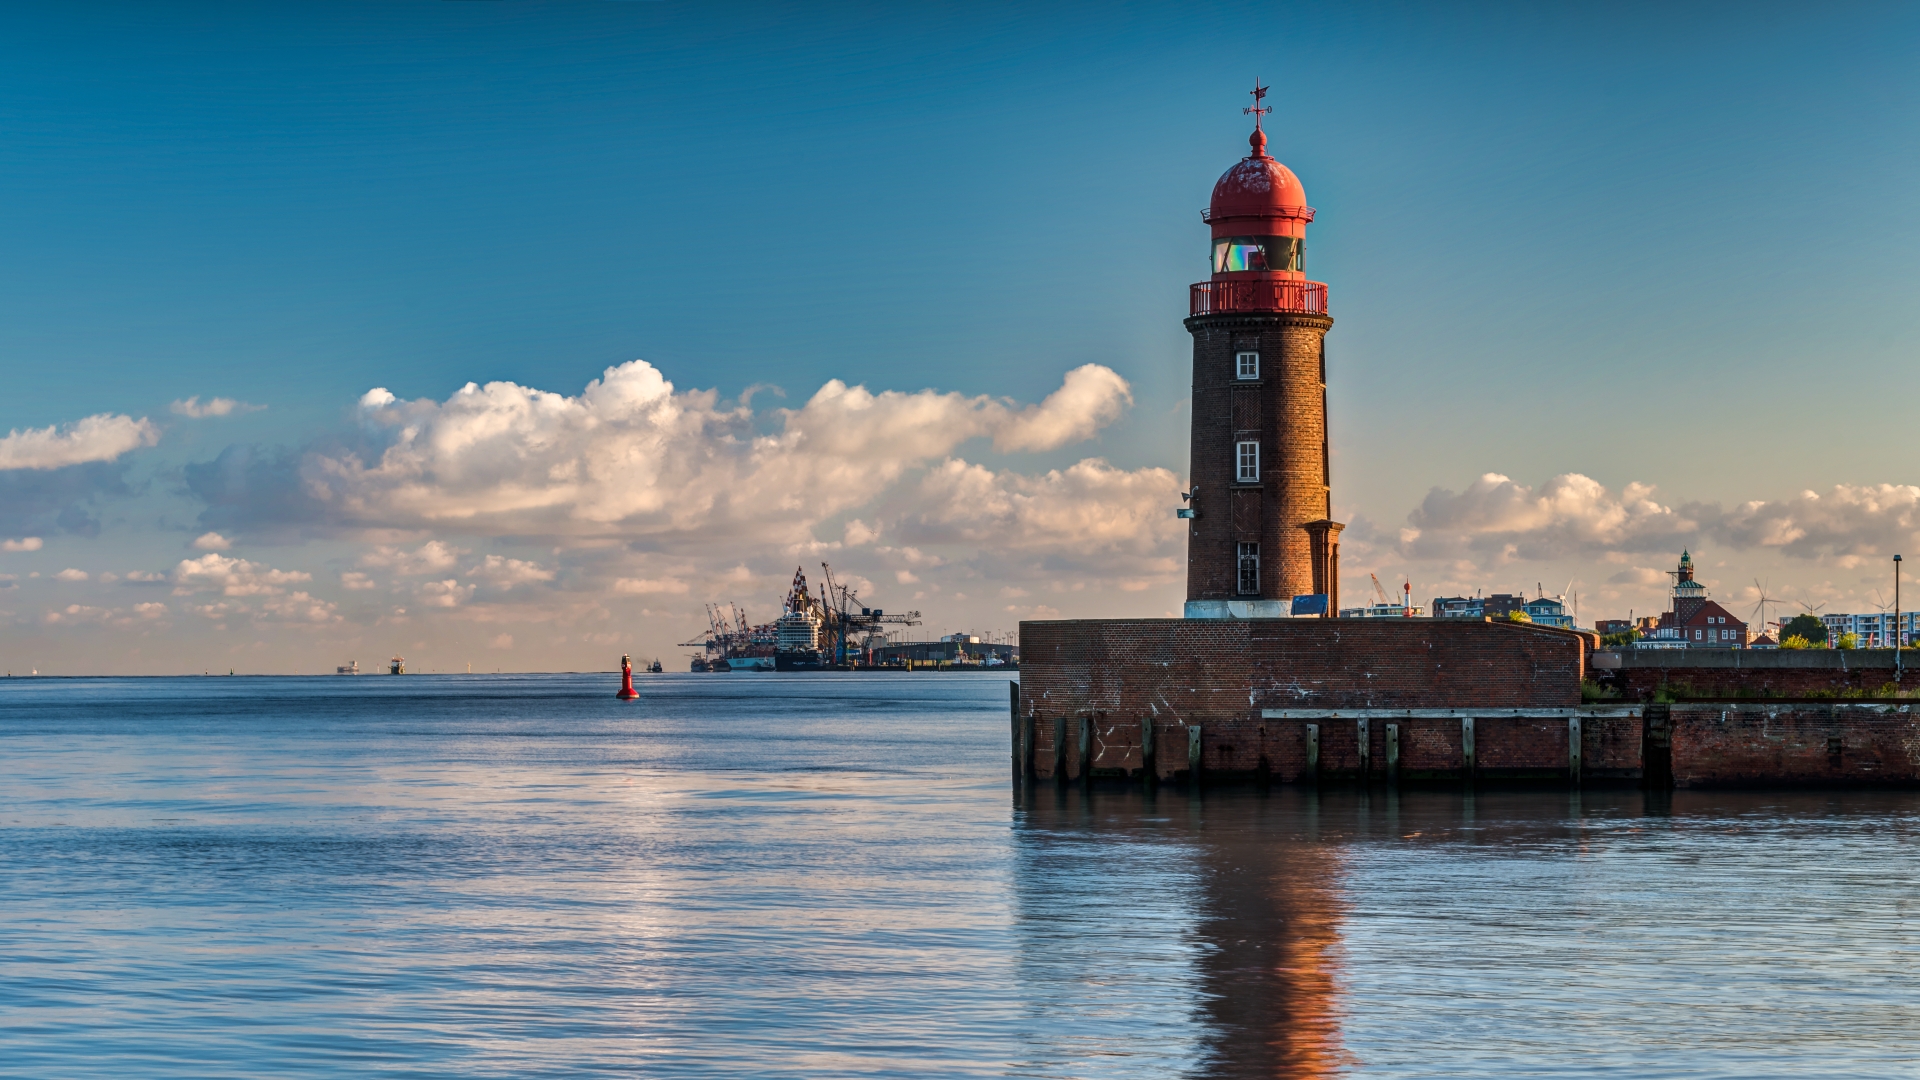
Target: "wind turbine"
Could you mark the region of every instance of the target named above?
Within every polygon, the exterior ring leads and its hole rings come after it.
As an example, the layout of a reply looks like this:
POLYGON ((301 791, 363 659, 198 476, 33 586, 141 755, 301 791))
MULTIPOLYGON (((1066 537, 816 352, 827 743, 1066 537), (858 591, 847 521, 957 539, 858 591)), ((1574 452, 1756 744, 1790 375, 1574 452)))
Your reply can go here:
POLYGON ((1758 599, 1754 609, 1758 621, 1756 625, 1760 627, 1763 633, 1770 624, 1766 619, 1766 605, 1784 603, 1778 599, 1770 597, 1767 593, 1767 586, 1755 577, 1754 583, 1758 599))

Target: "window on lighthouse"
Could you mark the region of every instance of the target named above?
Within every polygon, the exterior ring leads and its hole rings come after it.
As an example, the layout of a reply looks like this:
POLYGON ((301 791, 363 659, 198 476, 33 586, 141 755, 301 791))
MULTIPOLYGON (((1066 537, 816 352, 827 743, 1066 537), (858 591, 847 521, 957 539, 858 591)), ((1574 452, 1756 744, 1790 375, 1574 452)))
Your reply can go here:
POLYGON ((1237 547, 1238 592, 1243 595, 1256 595, 1260 592, 1259 575, 1259 546, 1257 542, 1238 542, 1237 547))
POLYGON ((1256 440, 1238 441, 1236 455, 1237 459, 1236 480, 1242 483, 1258 483, 1260 478, 1259 455, 1260 443, 1256 440))
POLYGON ((1304 241, 1299 238, 1280 236, 1238 237, 1216 239, 1214 245, 1213 273, 1248 271, 1304 271, 1304 241))
POLYGON ((1236 354, 1238 379, 1247 380, 1259 379, 1259 352, 1244 351, 1236 354))

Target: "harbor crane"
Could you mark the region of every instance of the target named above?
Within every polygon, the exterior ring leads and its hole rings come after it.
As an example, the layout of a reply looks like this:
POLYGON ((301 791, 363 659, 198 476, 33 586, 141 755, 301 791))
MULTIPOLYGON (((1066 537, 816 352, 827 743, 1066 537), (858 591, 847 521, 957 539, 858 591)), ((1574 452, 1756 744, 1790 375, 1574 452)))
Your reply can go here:
POLYGON ((911 626, 921 624, 921 613, 917 611, 892 614, 862 605, 857 592, 850 586, 835 580, 829 565, 822 561, 823 580, 820 589, 819 604, 826 618, 822 628, 824 651, 830 652, 833 665, 843 666, 848 662, 849 640, 856 633, 868 639, 884 634, 884 626, 911 626))

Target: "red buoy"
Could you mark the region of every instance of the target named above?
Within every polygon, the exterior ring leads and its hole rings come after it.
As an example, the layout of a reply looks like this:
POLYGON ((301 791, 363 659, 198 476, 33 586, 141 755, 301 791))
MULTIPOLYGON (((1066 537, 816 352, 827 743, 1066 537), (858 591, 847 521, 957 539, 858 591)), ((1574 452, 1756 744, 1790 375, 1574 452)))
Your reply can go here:
POLYGON ((632 683, 632 667, 629 655, 622 655, 622 665, 623 685, 616 697, 622 700, 631 700, 639 696, 632 683))

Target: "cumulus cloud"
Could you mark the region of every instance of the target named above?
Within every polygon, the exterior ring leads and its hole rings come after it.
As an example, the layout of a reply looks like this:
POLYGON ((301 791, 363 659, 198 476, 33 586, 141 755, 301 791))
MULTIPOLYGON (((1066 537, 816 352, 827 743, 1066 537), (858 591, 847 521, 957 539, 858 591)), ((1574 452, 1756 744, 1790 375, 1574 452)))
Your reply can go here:
POLYGON ((1534 489, 1497 473, 1488 473, 1459 493, 1436 487, 1410 515, 1400 537, 1399 553, 1412 558, 1447 559, 1491 555, 1495 561, 1595 558, 1610 554, 1674 553, 1690 545, 1713 544, 1737 550, 1771 550, 1800 559, 1832 558, 1843 565, 1920 546, 1920 487, 1908 485, 1838 485, 1825 494, 1808 490, 1786 499, 1749 501, 1727 509, 1717 502, 1692 502, 1670 507, 1656 499, 1653 486, 1631 482, 1617 493, 1581 474, 1563 474, 1534 489))
POLYGON ((193 419, 219 417, 262 410, 267 406, 245 403, 230 398, 214 397, 202 404, 197 395, 186 399, 174 401, 170 407, 174 414, 193 419))
POLYGON ((714 390, 679 391, 644 360, 613 367, 573 397, 503 382, 466 386, 445 400, 403 401, 378 388, 360 398, 360 441, 311 448, 296 461, 269 454, 232 452, 232 459, 189 469, 189 487, 209 503, 209 517, 259 524, 318 518, 342 528, 387 529, 455 528, 472 535, 656 537, 705 547, 719 537, 742 534, 770 543, 807 543, 816 524, 867 503, 910 472, 942 460, 969 439, 990 438, 1004 449, 1051 449, 1089 436, 1121 414, 1132 398, 1124 378, 1095 364, 1077 369, 1041 404, 1019 408, 1001 399, 930 390, 877 392, 832 379, 800 407, 763 413, 773 430, 764 432, 748 405, 723 406, 714 390))
POLYGON ((231 548, 231 543, 227 538, 216 532, 207 532, 196 538, 192 543, 193 548, 205 551, 225 551, 231 548))
POLYGON ((27 552, 40 550, 44 544, 42 538, 30 536, 17 539, 8 539, 0 542, 0 551, 9 552, 27 552))
POLYGON ((504 650, 513 648, 514 639, 511 634, 502 633, 493 638, 490 644, 490 648, 504 650))
POLYGON ((556 576, 555 572, 544 568, 534 562, 488 554, 480 564, 469 569, 467 575, 507 591, 517 585, 552 581, 556 576))
POLYGON ((406 576, 443 573, 453 568, 467 551, 446 542, 436 540, 425 543, 411 552, 390 546, 378 546, 360 557, 359 564, 363 566, 388 569, 399 575, 406 576))
POLYGON ((340 621, 333 603, 315 598, 305 591, 298 591, 282 596, 269 596, 261 602, 261 613, 263 618, 275 621, 295 623, 320 624, 340 621))
POLYGON ((684 595, 691 591, 688 582, 669 578, 649 579, 643 578, 621 577, 614 582, 614 591, 619 594, 628 595, 665 594, 684 595))
POLYGON ((990 543, 998 548, 1066 553, 1106 551, 1158 552, 1183 539, 1184 531, 1170 509, 1179 486, 1173 473, 1165 469, 1121 470, 1098 458, 1084 460, 1066 469, 1033 476, 995 470, 953 459, 930 471, 919 486, 928 506, 917 517, 911 536, 922 542, 990 543))
POLYGON ((1133 401, 1128 383, 1112 370, 1098 364, 1088 364, 1068 372, 1061 387, 1038 404, 1013 415, 999 425, 995 433, 995 446, 1003 450, 1048 450, 1090 438, 1101 428, 1117 419, 1133 401))
POLYGON ((125 415, 97 414, 65 426, 53 425, 39 429, 15 429, 0 440, 0 470, 48 470, 87 463, 111 461, 130 451, 157 444, 161 429, 146 418, 136 419, 125 415))
POLYGON ((462 583, 455 578, 422 583, 417 590, 421 603, 426 606, 451 608, 456 607, 471 598, 477 586, 462 583))
POLYGON ((162 602, 137 603, 128 608, 114 608, 75 604, 46 612, 42 620, 48 624, 69 624, 94 625, 130 628, 154 624, 165 618, 168 613, 167 605, 162 602))
POLYGON ((270 596, 284 594, 286 585, 311 581, 311 574, 301 571, 286 571, 270 568, 245 560, 210 553, 197 559, 180 560, 174 571, 175 595, 188 595, 197 591, 217 591, 229 597, 270 596))
POLYGON ((1467 555, 1493 555, 1501 559, 1545 560, 1613 551, 1641 552, 1675 550, 1699 530, 1699 522, 1654 500, 1652 486, 1631 483, 1618 494, 1580 473, 1561 475, 1534 489, 1498 473, 1486 473, 1460 493, 1435 487, 1411 514, 1399 540, 1402 553, 1414 558, 1455 558, 1467 555))
POLYGON ((349 571, 341 573, 340 578, 341 587, 349 591, 365 591, 375 589, 379 586, 366 573, 355 571, 349 571))
POLYGON ((89 573, 75 568, 65 568, 54 575, 55 579, 64 582, 83 582, 89 580, 89 573))

